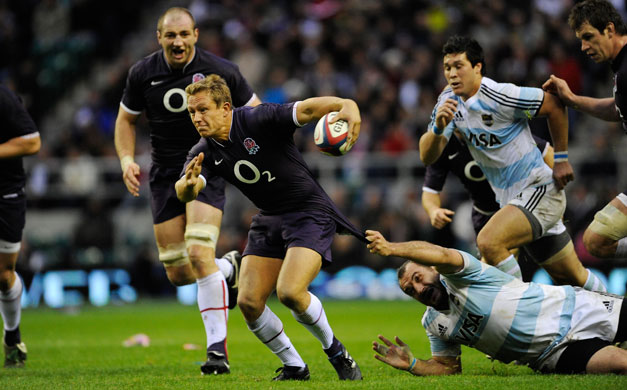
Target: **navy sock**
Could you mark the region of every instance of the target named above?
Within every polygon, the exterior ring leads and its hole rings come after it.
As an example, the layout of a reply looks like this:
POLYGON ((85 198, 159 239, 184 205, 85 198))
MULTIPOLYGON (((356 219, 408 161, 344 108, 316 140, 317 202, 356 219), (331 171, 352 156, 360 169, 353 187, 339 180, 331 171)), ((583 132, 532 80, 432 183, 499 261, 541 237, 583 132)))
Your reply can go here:
POLYGON ((341 343, 334 335, 332 344, 328 349, 324 349, 324 351, 330 359, 331 358, 338 356, 342 351, 342 345, 341 343))
POLYGON ((4 341, 4 343, 8 346, 14 346, 19 343, 21 342, 21 336, 19 326, 14 330, 5 330, 4 341))

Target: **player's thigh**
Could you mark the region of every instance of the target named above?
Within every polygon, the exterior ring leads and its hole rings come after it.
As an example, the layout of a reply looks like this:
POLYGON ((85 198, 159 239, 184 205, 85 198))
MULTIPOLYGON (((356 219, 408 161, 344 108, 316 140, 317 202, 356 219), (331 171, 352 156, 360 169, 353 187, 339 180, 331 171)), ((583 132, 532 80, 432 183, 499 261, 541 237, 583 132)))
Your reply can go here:
POLYGON ((271 258, 252 255, 247 255, 242 260, 239 281, 239 286, 238 303, 241 306, 262 309, 271 293, 273 292, 276 286, 277 279, 283 263, 282 259, 271 258))
POLYGON ((216 248, 219 236, 221 223, 223 212, 219 209, 209 204, 198 201, 192 201, 187 203, 186 208, 186 224, 184 236, 187 250, 193 267, 201 277, 218 270, 217 266, 214 261, 216 248))
POLYGON ((583 286, 587 280, 588 274, 586 270, 580 261, 574 249, 572 241, 568 238, 568 242, 564 245, 560 242, 555 242, 555 244, 549 244, 545 247, 543 252, 548 256, 547 260, 540 264, 549 274, 556 284, 568 284, 578 286, 583 286))
POLYGON ((479 233, 477 241, 480 246, 489 245, 504 247, 508 249, 516 248, 529 242, 533 239, 532 226, 524 212, 517 207, 510 205, 506 205, 492 216, 479 233))
POLYGON ((627 197, 623 193, 615 198, 601 210, 596 213, 593 221, 586 230, 585 242, 593 242, 599 246, 607 246, 611 245, 616 241, 627 236, 627 207, 623 202, 627 197))
POLYGON ((627 374, 627 350, 624 350, 615 346, 610 345, 603 348, 594 353, 586 365, 586 373, 591 374, 604 374, 608 373, 627 374))
POLYGON ((307 300, 307 304, 309 297, 307 293, 310 284, 318 274, 320 270, 322 262, 321 254, 309 248, 301 247, 290 247, 287 251, 283 266, 280 272, 277 283, 277 294, 282 301, 285 299, 296 300, 307 300))

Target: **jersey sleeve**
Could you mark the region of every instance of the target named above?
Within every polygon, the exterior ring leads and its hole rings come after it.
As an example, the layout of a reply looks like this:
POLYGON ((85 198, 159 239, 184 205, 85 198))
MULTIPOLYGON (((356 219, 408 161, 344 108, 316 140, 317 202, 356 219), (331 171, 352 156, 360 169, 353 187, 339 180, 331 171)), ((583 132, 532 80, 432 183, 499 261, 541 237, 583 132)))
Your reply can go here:
POLYGON ((279 136, 292 137, 295 129, 301 125, 297 121, 295 112, 298 102, 293 103, 282 104, 270 103, 264 103, 256 107, 248 109, 247 113, 249 124, 247 128, 254 131, 261 131, 265 133, 270 132, 274 135, 279 136))
POLYGON ((522 87, 512 84, 498 84, 502 87, 498 91, 491 88, 485 88, 483 91, 486 96, 498 104, 497 112, 507 119, 525 119, 529 120, 536 117, 542 105, 544 98, 544 92, 541 88, 526 87, 522 87))
POLYGON ((139 63, 131 67, 128 74, 125 87, 121 101, 122 108, 131 114, 140 115, 146 104, 142 91, 140 78, 139 63))
POLYGON ((7 88, 3 86, 0 89, 0 113, 5 121, 5 125, 1 135, 3 142, 13 138, 15 138, 37 133, 38 129, 33 120, 22 103, 20 98, 7 88))
POLYGON ((430 343, 430 347, 432 356, 447 357, 456 357, 461 355, 461 346, 459 343, 455 343, 439 338, 438 336, 427 330, 426 332, 430 343))

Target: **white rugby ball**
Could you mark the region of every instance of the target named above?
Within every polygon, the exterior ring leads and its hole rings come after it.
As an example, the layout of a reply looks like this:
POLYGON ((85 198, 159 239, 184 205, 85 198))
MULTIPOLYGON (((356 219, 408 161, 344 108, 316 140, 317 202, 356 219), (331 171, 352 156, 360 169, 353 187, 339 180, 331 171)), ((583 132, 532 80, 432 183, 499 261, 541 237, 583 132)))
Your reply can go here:
POLYGON ((348 144, 347 139, 349 129, 348 124, 345 120, 339 120, 330 124, 329 121, 339 113, 337 112, 331 112, 321 117, 315 128, 314 135, 314 142, 320 151, 325 154, 333 156, 341 156, 348 152, 352 146, 348 144))

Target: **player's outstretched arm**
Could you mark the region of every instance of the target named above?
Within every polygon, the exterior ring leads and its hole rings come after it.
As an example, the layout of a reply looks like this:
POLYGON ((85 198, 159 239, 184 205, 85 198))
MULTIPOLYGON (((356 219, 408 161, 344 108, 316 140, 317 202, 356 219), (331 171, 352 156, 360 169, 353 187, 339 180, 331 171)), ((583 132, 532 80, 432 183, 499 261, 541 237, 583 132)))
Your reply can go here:
POLYGON ((347 138, 347 142, 352 146, 358 139, 360 131, 361 120, 359 108, 353 100, 329 96, 325 97, 320 97, 310 98, 302 101, 298 104, 296 113, 298 122, 302 124, 308 123, 314 120, 317 120, 329 112, 338 111, 338 114, 328 122, 333 123, 339 120, 344 120, 348 122, 349 130, 347 138))
POLYGON ((577 95, 572 92, 566 81, 558 77, 551 75, 549 79, 542 85, 543 90, 559 97, 563 103, 567 106, 607 121, 620 121, 620 116, 615 107, 615 101, 613 97, 609 98, 595 98, 577 95))
POLYGON ((28 135, 19 137, 12 138, 3 143, 0 144, 0 159, 12 158, 30 155, 37 153, 40 149, 41 145, 41 139, 39 133, 33 133, 28 135))
POLYGON ((461 360, 457 357, 433 357, 427 360, 423 360, 415 358, 409 346, 402 341, 399 337, 395 337, 396 344, 381 335, 378 336, 383 343, 373 342, 373 350, 378 353, 373 356, 378 360, 398 369, 408 371, 414 375, 420 376, 435 375, 448 375, 461 373, 461 360))
POLYGON ((123 180, 129 192, 134 196, 139 196, 139 191, 140 183, 139 179, 140 173, 140 167, 134 160, 136 132, 136 121, 139 116, 129 113, 120 106, 115 125, 114 141, 117 153, 120 160, 123 176, 123 180))
POLYGON ((367 246, 370 252, 384 256, 393 256, 405 258, 426 266, 435 266, 438 272, 446 274, 454 273, 462 269, 464 263, 462 256, 458 251, 442 247, 423 241, 393 242, 388 242, 379 231, 366 230, 366 239, 370 242, 367 246))
POLYGON ((204 159, 204 153, 200 153, 199 155, 193 158, 185 168, 185 174, 174 184, 178 199, 182 202, 188 202, 196 199, 198 195, 205 187, 205 182, 200 177, 202 167, 202 163, 204 159))
POLYGON ((537 116, 546 116, 555 151, 555 156, 553 168, 553 176, 557 189, 563 189, 568 183, 574 179, 574 173, 572 167, 567 159, 568 155, 568 121, 565 107, 556 95, 546 92, 544 94, 544 100, 537 116))

